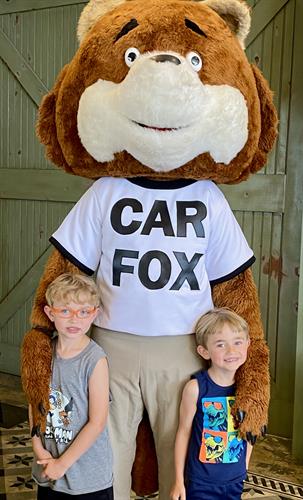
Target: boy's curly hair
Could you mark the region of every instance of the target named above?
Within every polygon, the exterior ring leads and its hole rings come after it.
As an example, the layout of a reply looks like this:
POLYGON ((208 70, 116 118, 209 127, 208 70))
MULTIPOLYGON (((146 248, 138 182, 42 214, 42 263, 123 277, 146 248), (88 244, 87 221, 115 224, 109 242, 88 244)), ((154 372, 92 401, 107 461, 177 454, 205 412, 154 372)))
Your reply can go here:
POLYGON ((48 305, 52 307, 55 301, 64 303, 74 302, 82 304, 87 303, 97 307, 101 304, 100 291, 97 285, 93 279, 87 276, 81 274, 65 273, 58 276, 55 280, 51 282, 46 291, 45 296, 48 305))

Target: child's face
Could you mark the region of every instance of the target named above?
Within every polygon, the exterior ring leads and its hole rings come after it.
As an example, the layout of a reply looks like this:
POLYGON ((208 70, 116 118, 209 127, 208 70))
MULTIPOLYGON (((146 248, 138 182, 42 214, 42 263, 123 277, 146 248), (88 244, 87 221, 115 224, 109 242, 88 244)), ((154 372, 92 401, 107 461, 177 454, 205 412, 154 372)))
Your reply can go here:
POLYGON ((247 352, 250 341, 245 331, 236 331, 228 324, 224 324, 220 331, 208 336, 207 349, 200 345, 196 348, 198 352, 204 359, 211 360, 211 365, 214 367, 229 371, 235 372, 246 360, 247 356, 247 352))
POLYGON ((45 312, 51 321, 54 322, 58 334, 70 339, 77 339, 87 333, 93 321, 98 313, 99 309, 86 302, 82 304, 74 302, 70 302, 66 304, 55 302, 52 307, 47 305, 44 309, 45 312))

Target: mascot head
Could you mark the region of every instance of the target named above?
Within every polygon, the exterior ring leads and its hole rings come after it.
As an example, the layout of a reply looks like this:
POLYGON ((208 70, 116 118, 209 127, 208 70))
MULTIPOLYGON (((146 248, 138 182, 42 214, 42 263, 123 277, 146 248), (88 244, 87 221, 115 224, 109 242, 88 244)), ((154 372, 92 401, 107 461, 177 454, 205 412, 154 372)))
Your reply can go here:
POLYGON ((131 177, 142 176, 157 179, 209 179, 223 183, 239 182, 263 166, 275 139, 277 120, 271 93, 259 70, 249 63, 244 52, 244 43, 250 27, 249 7, 242 0, 91 0, 84 9, 79 22, 78 31, 80 46, 72 61, 63 68, 52 91, 45 97, 41 104, 38 125, 38 137, 46 146, 48 157, 57 165, 74 174, 94 179, 105 176, 131 177))

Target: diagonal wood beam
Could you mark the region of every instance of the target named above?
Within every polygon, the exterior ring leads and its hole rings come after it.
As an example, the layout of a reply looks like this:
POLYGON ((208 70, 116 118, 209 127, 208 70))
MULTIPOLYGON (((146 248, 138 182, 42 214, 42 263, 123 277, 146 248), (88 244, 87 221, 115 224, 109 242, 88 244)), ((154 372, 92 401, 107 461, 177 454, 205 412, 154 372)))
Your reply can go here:
POLYGON ((37 287, 46 263, 54 247, 49 246, 45 251, 27 272, 25 273, 21 279, 16 285, 0 303, 0 327, 1 329, 15 313, 19 309, 23 306, 26 301, 37 287))
POLYGON ((1 28, 0 29, 0 56, 18 81, 37 106, 40 104, 41 98, 49 91, 45 85, 20 53, 1 28))

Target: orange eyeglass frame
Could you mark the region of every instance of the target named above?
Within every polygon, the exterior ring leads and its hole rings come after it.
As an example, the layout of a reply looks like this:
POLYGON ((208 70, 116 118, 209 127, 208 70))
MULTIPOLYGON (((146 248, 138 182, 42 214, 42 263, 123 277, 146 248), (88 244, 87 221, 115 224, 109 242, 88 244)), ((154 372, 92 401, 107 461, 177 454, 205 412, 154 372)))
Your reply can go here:
POLYGON ((86 319, 90 317, 96 311, 97 307, 87 308, 73 309, 66 307, 50 307, 50 310, 56 315, 64 319, 69 319, 75 316, 79 319, 86 319), (84 313, 84 316, 79 315, 80 312, 84 313), (64 314, 63 311, 67 311, 67 314, 64 314))

